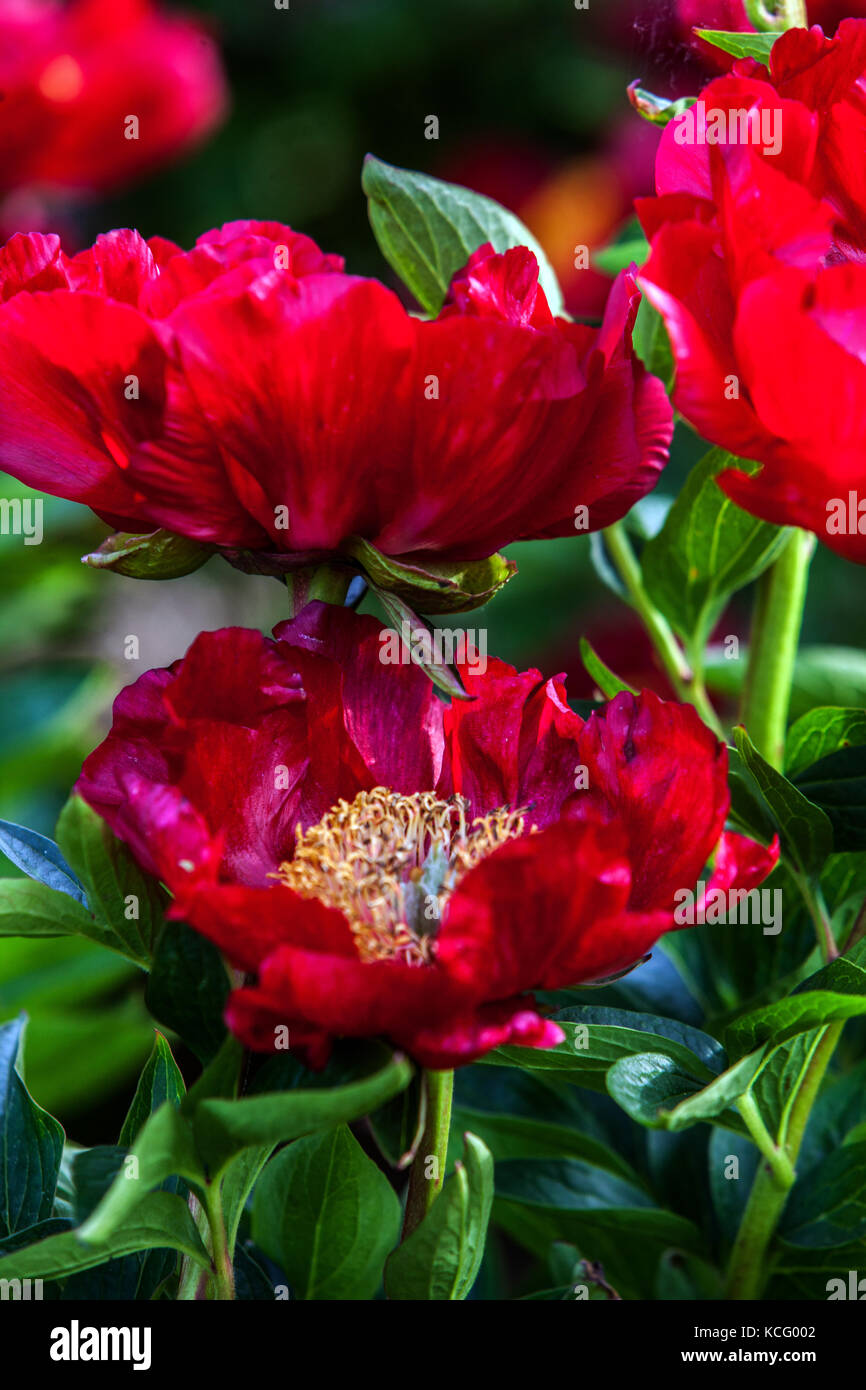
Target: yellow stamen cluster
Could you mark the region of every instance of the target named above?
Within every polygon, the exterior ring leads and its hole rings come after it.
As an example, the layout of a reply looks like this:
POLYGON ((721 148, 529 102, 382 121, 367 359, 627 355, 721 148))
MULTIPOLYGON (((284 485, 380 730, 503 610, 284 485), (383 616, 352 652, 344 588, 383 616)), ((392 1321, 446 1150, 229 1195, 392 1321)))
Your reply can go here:
POLYGON ((346 915, 364 960, 399 958, 414 965, 430 962, 443 907, 459 878, 498 846, 525 833, 525 810, 498 809, 486 816, 467 822, 467 800, 458 794, 445 801, 428 791, 403 795, 378 787, 358 794, 351 803, 343 799, 316 824, 303 832, 298 827, 294 857, 281 865, 275 877, 305 898, 316 898, 346 915))

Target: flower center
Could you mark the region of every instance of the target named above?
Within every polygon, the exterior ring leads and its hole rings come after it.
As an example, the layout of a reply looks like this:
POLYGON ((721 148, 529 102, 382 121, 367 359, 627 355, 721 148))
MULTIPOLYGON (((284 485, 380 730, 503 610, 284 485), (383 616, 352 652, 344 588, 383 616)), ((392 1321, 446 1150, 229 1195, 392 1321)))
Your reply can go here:
POLYGON ((378 787, 359 793, 351 803, 341 799, 318 823, 303 832, 297 827, 294 858, 280 865, 275 877, 303 897, 316 898, 346 915, 363 960, 399 959, 412 964, 427 964, 434 955, 435 938, 444 905, 460 877, 500 845, 525 833, 525 810, 499 808, 468 823, 466 799, 459 794, 442 801, 432 791, 403 795, 378 787))

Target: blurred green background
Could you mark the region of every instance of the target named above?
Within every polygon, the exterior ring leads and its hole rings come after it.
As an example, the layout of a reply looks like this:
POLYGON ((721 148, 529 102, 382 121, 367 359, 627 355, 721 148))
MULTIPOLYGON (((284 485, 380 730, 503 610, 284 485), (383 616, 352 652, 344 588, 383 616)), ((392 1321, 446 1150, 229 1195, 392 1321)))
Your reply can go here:
MULTIPOLYGON (((272 4, 214 0, 185 6, 210 16, 224 51, 233 97, 229 120, 201 150, 148 182, 111 199, 58 210, 70 250, 89 243, 101 230, 127 225, 190 245, 199 233, 224 221, 248 217, 284 220, 346 257, 349 269, 393 281, 369 230, 359 177, 364 152, 475 186, 507 203, 528 221, 563 274, 573 312, 593 316, 603 299, 603 280, 593 272, 572 273, 571 247, 607 241, 626 218, 632 197, 650 188, 653 135, 629 110, 624 87, 635 77, 675 90, 689 80, 689 69, 669 43, 670 4, 596 0, 581 13, 567 0, 292 0, 290 11, 276 11, 272 4), (425 119, 439 118, 439 140, 424 139, 425 119)), ((284 591, 274 580, 242 577, 217 559, 185 580, 144 584, 83 568, 79 558, 100 542, 106 530, 86 509, 46 497, 43 544, 27 547, 19 536, 0 536, 0 570, 5 598, 0 623, 0 816, 50 834, 83 759, 109 728, 111 703, 118 690, 146 670, 180 657, 198 631, 234 622, 268 629, 286 613, 284 591), (138 636, 140 660, 124 659, 124 638, 138 636)), ((0 941, 0 1020, 29 1012, 27 1076, 32 1090, 82 1144, 112 1141, 152 1038, 137 971, 119 958, 85 941, 0 941)), ((631 681, 659 683, 646 644, 628 612, 597 575, 588 538, 514 547, 521 574, 485 611, 467 616, 466 625, 487 627, 489 650, 519 665, 571 673, 573 695, 592 694, 578 662, 577 639, 586 632, 605 659, 631 681)), ((863 572, 821 551, 816 559, 806 621, 806 641, 866 647, 863 572)), ((681 427, 670 467, 638 520, 655 527, 701 446, 681 427)), ((724 621, 723 632, 748 633, 748 595, 724 621)), ((866 704, 856 678, 842 699, 866 704)), ((4 477, 2 495, 23 496, 26 490, 4 477)))

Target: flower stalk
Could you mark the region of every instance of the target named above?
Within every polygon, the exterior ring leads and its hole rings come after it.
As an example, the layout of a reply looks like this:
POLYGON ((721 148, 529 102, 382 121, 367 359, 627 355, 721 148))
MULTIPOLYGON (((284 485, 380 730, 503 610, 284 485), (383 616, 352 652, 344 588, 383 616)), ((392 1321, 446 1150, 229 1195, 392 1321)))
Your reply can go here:
POLYGON ((796 1163, 813 1104, 844 1027, 843 1021, 827 1026, 820 1031, 811 1056, 781 1124, 778 1144, 771 1140, 751 1094, 741 1098, 738 1107, 755 1142, 762 1151, 762 1157, 731 1254, 727 1272, 726 1297, 731 1300, 754 1300, 760 1298, 768 1275, 767 1253, 796 1177, 796 1163))
POLYGON ((669 624, 653 603, 645 588, 640 567, 623 524, 619 522, 607 528, 604 533, 608 551, 633 605, 643 623, 678 699, 693 704, 701 717, 719 738, 723 738, 723 733, 717 716, 708 696, 700 673, 689 664, 669 624))
POLYGON ((740 718, 758 752, 777 770, 783 767, 786 732, 798 645, 805 604, 809 570, 816 543, 814 534, 795 529, 781 555, 759 580, 757 601, 750 644, 749 662, 740 718))
POLYGON ((444 1181, 451 1116, 454 1071, 434 1071, 424 1070, 422 1081, 424 1095, 425 1119, 423 1134, 411 1167, 402 1234, 402 1241, 406 1240, 423 1221, 440 1192, 444 1181))

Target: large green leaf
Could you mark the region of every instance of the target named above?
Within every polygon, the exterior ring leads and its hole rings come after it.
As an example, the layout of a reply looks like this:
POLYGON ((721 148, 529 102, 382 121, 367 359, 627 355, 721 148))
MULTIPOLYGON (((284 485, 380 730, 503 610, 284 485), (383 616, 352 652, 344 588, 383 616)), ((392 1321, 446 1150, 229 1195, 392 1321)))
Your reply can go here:
POLYGON ((860 744, 843 747, 797 773, 793 780, 796 788, 826 815, 832 827, 834 848, 838 851, 852 852, 866 849, 866 745, 860 744))
POLYGON ((705 29, 696 29, 697 35, 706 42, 737 58, 752 57, 766 64, 773 46, 779 37, 779 32, 756 33, 720 31, 705 29))
POLYGON ((552 1049, 524 1048, 512 1046, 500 1047, 482 1060, 489 1065, 516 1065, 531 1071, 552 1072, 575 1084, 605 1090, 605 1077, 611 1066, 624 1058, 649 1051, 667 1056, 700 1087, 724 1067, 724 1054, 720 1044, 706 1033, 675 1021, 646 1014, 597 1006, 577 1005, 560 1011, 553 1016, 566 1035, 565 1042, 552 1049))
POLYGON ((393 1300, 427 1300, 457 1301, 465 1299, 471 1291, 482 1262, 494 1191, 493 1159, 483 1142, 475 1135, 467 1132, 464 1136, 464 1155, 420 1225, 389 1257, 385 1271, 385 1286, 388 1297, 393 1300))
POLYGON ((59 1123, 33 1101, 17 1069, 25 1022, 21 1019, 0 1026, 0 1238, 47 1219, 51 1216, 64 1139, 63 1130, 59 1123))
POLYGON ((157 1020, 176 1032, 203 1062, 208 1062, 219 1050, 226 1036, 223 1016, 230 987, 229 978, 220 953, 212 943, 184 923, 167 921, 158 939, 145 994, 148 1009, 157 1020))
POLYGON ((185 1087, 182 1075, 173 1057, 167 1040, 157 1031, 152 1052, 140 1076, 136 1091, 120 1133, 119 1142, 126 1149, 133 1144, 151 1115, 167 1101, 178 1109, 185 1094, 185 1087))
POLYGON ((90 908, 108 929, 103 941, 146 968, 150 963, 155 941, 162 924, 166 898, 156 881, 142 872, 127 847, 115 837, 105 821, 79 797, 73 795, 61 813, 57 828, 58 845, 84 886, 90 908))
POLYGON ((416 172, 403 170, 367 155, 362 176, 362 187, 367 197, 371 225, 383 255, 428 313, 438 314, 452 279, 479 246, 489 241, 498 253, 515 246, 527 246, 538 258, 540 281, 554 315, 563 313, 562 294, 553 271, 537 241, 516 216, 492 200, 458 186, 416 172))
POLYGON ((622 1059, 608 1072, 607 1083, 611 1096, 638 1122, 650 1127, 677 1131, 703 1120, 710 1120, 727 1128, 742 1132, 744 1125, 733 1109, 740 1097, 748 1091, 763 1059, 763 1050, 744 1057, 707 1085, 703 1085, 667 1055, 647 1053, 622 1059))
POLYGON ((285 1271, 294 1296, 302 1300, 370 1300, 380 1285, 385 1258, 398 1238, 401 1218, 400 1204, 388 1180, 367 1155, 344 1124, 328 1133, 297 1140, 272 1159, 257 1183, 253 1211, 253 1236, 258 1245, 285 1271))
POLYGON ((23 1278, 57 1279, 90 1269, 112 1259, 145 1250, 168 1248, 176 1250, 205 1267, 210 1267, 210 1258, 202 1243, 186 1202, 181 1197, 163 1192, 155 1192, 144 1196, 134 1212, 99 1245, 84 1241, 78 1229, 52 1235, 0 1258, 0 1279, 23 1278))
POLYGON ((108 933, 95 920, 91 913, 73 897, 35 879, 25 878, 0 879, 0 936, 54 937, 66 935, 85 935, 101 944, 107 944, 108 933))
MULTIPOLYGON (((737 728, 734 732, 739 768, 752 795, 757 798, 762 812, 778 834, 783 852, 802 873, 820 872, 833 849, 833 829, 826 813, 764 759, 757 751, 743 728, 737 728)), ((736 791, 732 789, 733 804, 737 810, 736 791)))
POLYGON ((178 1176, 201 1187, 205 1179, 204 1170, 195 1148, 191 1122, 167 1100, 141 1128, 123 1167, 80 1231, 80 1238, 96 1246, 103 1246, 132 1219, 133 1214, 152 1191, 170 1177, 178 1176))
POLYGON ((732 466, 743 467, 742 461, 715 447, 692 469, 661 530, 645 547, 640 560, 646 588, 655 603, 682 638, 701 651, 732 593, 750 583, 769 566, 789 539, 790 533, 746 514, 723 493, 716 480, 719 473, 732 466))
POLYGON ((866 745, 866 709, 819 706, 804 715, 789 729, 786 740, 786 775, 793 780, 806 769, 826 756, 847 747, 866 745))
POLYGON ((556 1159, 548 1161, 511 1160, 496 1165, 496 1207, 503 1203, 550 1209, 555 1212, 561 1239, 574 1239, 579 1246, 592 1235, 603 1232, 625 1242, 630 1237, 694 1250, 701 1242, 693 1224, 676 1214, 658 1207, 648 1193, 614 1175, 577 1160, 556 1159))
POLYGON ((326 1089, 301 1088, 288 1092, 249 1096, 236 1100, 207 1099, 197 1106, 194 1117, 196 1147, 211 1173, 219 1172, 232 1157, 246 1147, 280 1143, 349 1122, 376 1109, 407 1086, 413 1074, 412 1064, 403 1056, 395 1053, 385 1064, 368 1076, 326 1089))
POLYGON ((843 1246, 866 1237, 866 1143, 852 1143, 828 1156, 817 1168, 811 1170, 795 1184, 785 1208, 780 1233, 787 1244, 814 1249, 843 1246))
POLYGON ((34 831, 7 821, 0 821, 0 851, 27 876, 71 897, 82 905, 86 905, 86 897, 83 886, 65 860, 56 843, 34 831))

